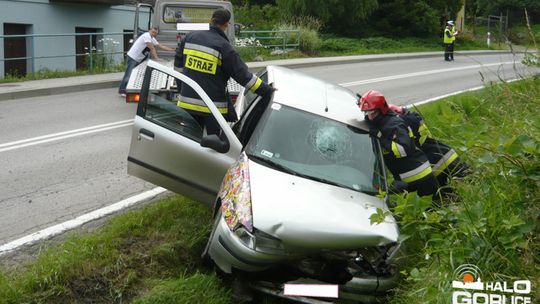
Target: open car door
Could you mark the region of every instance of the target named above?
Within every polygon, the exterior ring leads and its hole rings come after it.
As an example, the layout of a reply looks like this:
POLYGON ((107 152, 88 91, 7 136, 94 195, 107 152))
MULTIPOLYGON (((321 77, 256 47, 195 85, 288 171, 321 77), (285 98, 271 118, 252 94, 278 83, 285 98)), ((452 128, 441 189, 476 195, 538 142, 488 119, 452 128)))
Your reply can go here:
POLYGON ((213 204, 226 171, 239 156, 243 147, 223 117, 204 91, 198 84, 186 76, 170 68, 150 60, 147 67, 132 131, 132 136, 128 160, 128 173, 165 188, 204 203, 213 204), (221 137, 204 135, 203 130, 191 114, 177 106, 176 94, 175 86, 181 83, 190 86, 197 92, 221 127, 221 137))

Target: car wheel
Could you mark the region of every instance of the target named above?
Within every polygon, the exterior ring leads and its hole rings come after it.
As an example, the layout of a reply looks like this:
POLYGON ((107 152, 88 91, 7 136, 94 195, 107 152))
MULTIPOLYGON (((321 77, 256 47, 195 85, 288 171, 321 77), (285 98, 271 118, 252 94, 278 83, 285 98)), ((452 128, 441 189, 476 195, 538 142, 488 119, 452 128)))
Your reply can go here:
POLYGON ((211 243, 217 228, 221 219, 221 208, 218 208, 217 212, 215 214, 212 229, 209 236, 207 243, 201 255, 201 258, 206 265, 206 263, 210 264, 212 262, 209 254, 211 243))

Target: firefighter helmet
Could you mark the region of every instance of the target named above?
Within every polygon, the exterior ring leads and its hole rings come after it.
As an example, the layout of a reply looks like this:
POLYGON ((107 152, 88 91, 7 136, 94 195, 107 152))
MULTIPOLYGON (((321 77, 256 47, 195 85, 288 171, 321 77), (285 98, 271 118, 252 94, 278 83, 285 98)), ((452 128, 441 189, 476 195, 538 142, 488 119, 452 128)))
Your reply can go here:
POLYGON ((360 107, 361 111, 366 111, 379 110, 384 115, 389 112, 389 108, 385 98, 383 94, 378 91, 370 90, 363 95, 360 100, 360 107))

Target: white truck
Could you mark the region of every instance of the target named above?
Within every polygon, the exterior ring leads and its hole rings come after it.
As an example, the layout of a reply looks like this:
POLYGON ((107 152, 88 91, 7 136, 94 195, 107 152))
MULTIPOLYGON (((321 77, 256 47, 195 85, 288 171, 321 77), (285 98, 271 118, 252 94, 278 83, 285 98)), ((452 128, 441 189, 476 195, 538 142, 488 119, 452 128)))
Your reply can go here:
MULTIPOLYGON (((227 30, 226 34, 233 45, 235 40, 235 28, 234 17, 232 4, 228 1, 208 0, 197 1, 195 0, 156 0, 154 6, 143 3, 139 3, 136 8, 135 17, 133 42, 140 35, 148 30, 151 24, 159 27, 159 33, 157 38, 159 43, 175 49, 182 38, 190 31, 208 29, 210 20, 213 12, 220 7, 229 10, 231 13, 230 25, 227 30), (140 21, 147 19, 147 24, 141 27, 140 21)), ((126 102, 138 102, 146 68, 147 59, 133 70, 126 88, 126 102)), ((159 92, 164 93, 177 91, 176 84, 170 77, 152 78, 150 87, 152 92, 159 92)), ((167 61, 161 63, 168 66, 173 67, 174 57, 174 52, 163 51, 159 50, 157 55, 167 61)), ((231 78, 228 83, 228 91, 234 100, 242 87, 231 78)))

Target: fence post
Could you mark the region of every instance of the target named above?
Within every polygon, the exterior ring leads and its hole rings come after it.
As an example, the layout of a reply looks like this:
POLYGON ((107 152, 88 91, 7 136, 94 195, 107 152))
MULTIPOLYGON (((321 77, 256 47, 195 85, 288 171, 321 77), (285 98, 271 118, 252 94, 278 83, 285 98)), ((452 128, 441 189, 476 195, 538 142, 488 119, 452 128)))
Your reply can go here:
POLYGON ((90 71, 93 71, 93 54, 92 37, 92 33, 90 33, 88 37, 89 37, 89 67, 90 71))
POLYGON ((32 34, 31 39, 31 54, 32 60, 31 58, 32 66, 32 75, 36 74, 35 73, 35 38, 32 34))
POLYGON ((253 38, 252 48, 253 52, 253 56, 255 57, 257 56, 256 43, 256 37, 255 33, 252 33, 251 37, 253 38))

